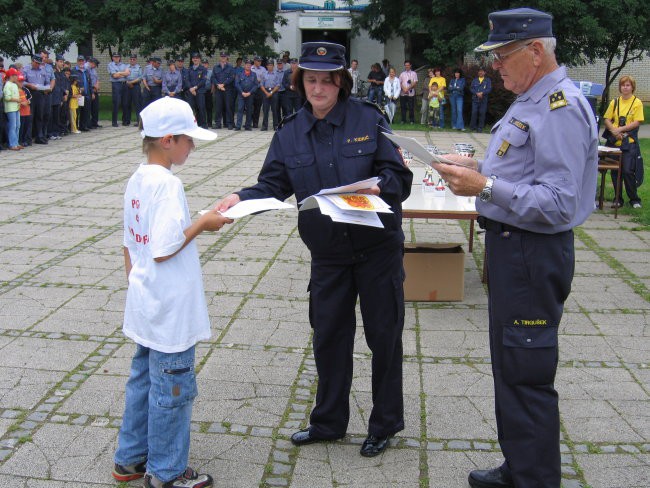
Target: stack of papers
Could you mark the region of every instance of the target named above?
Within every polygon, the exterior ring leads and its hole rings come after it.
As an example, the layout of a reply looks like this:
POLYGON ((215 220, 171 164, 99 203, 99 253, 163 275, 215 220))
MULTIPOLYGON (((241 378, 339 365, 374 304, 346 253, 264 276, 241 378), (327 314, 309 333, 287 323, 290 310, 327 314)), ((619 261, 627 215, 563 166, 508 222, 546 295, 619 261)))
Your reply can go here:
POLYGON ((319 208, 323 215, 328 215, 335 222, 370 226, 380 228, 384 227, 377 213, 392 213, 389 206, 379 197, 371 194, 355 193, 359 190, 371 188, 379 182, 379 178, 375 177, 348 185, 322 190, 317 194, 311 196, 299 202, 300 211, 319 208))

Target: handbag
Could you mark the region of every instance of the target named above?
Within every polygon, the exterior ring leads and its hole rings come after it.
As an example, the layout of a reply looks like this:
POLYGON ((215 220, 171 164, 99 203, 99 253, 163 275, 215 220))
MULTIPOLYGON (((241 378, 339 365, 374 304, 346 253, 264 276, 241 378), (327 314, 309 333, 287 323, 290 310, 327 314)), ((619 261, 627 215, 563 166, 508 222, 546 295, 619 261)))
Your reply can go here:
POLYGON ((85 103, 85 97, 83 96, 78 98, 78 107, 84 107, 85 103))

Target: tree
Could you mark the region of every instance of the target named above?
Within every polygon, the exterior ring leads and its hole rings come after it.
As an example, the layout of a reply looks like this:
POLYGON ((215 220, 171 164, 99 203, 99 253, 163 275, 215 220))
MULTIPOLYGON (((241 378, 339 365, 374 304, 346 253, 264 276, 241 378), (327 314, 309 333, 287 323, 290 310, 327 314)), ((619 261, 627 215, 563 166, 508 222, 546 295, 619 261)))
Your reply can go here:
POLYGON ((100 49, 111 52, 115 48, 122 51, 135 50, 147 55, 156 50, 167 49, 170 56, 197 51, 210 55, 221 49, 243 52, 267 52, 266 41, 269 36, 277 40, 278 36, 274 24, 279 19, 276 12, 277 4, 274 0, 224 0, 217 2, 209 0, 109 0, 105 1, 91 0, 97 7, 90 21, 96 43, 100 49))
POLYGON ((60 52, 67 50, 72 42, 82 45, 89 44, 92 37, 100 50, 137 51, 145 55, 161 49, 167 49, 170 56, 195 51, 210 55, 221 49, 268 54, 267 38, 279 39, 274 23, 284 21, 276 14, 277 2, 272 0, 51 0, 0 0, 0 51, 11 57, 32 54, 45 47, 60 52))
POLYGON ((541 0, 538 4, 540 9, 554 13, 554 29, 558 38, 558 59, 570 65, 582 65, 601 59, 606 62, 605 75, 605 90, 601 100, 600 115, 604 113, 609 100, 609 89, 616 79, 630 62, 642 59, 650 50, 650 3, 646 0, 624 0, 612 3, 607 0, 541 0))
POLYGON ((441 0, 371 0, 369 5, 360 15, 353 18, 353 26, 356 32, 361 28, 368 31, 371 38, 384 42, 392 37, 399 36, 405 39, 405 58, 417 57, 421 53, 423 61, 433 64, 462 64, 467 54, 472 52, 473 48, 485 39, 487 34, 487 15, 491 11, 503 8, 503 3, 496 0, 467 0, 463 2, 452 2, 441 0))
POLYGON ((558 41, 556 53, 559 62, 569 65, 580 65, 600 59, 606 60, 605 89, 600 110, 603 114, 608 100, 609 88, 624 69, 631 61, 640 59, 650 51, 650 3, 646 0, 623 0, 615 2, 608 0, 547 0, 507 2, 497 0, 453 2, 438 0, 371 0, 367 9, 353 20, 354 29, 367 29, 371 38, 385 42, 393 36, 402 36, 405 40, 405 59, 421 53, 425 61, 432 64, 462 65, 469 52, 488 37, 488 12, 526 6, 551 13, 554 17, 554 33, 558 41))
POLYGON ((82 0, 51 1, 19 0, 0 0, 0 51, 6 55, 13 58, 32 55, 45 48, 52 49, 58 52, 64 52, 81 34, 83 30, 77 19, 87 8, 82 0))

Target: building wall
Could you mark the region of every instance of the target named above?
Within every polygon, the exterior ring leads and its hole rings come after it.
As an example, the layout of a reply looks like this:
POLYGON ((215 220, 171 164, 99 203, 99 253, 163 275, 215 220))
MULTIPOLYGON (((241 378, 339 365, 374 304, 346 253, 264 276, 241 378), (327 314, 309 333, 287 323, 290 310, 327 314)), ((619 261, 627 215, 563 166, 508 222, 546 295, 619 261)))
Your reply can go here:
MULTIPOLYGON (((623 75, 630 75, 634 77, 636 81, 637 87, 635 95, 646 103, 650 103, 650 57, 646 56, 640 60, 628 64, 615 81, 610 90, 610 97, 618 96, 618 79, 623 75)), ((606 61, 598 59, 595 63, 582 66, 568 68, 568 75, 575 81, 588 81, 605 84, 606 61)))

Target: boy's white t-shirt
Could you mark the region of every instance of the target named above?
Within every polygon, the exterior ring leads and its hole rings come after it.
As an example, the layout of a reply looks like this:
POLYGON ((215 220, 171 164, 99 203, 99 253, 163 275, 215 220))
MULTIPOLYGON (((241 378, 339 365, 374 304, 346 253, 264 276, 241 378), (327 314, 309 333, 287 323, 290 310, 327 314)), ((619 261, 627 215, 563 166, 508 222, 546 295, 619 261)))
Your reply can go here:
POLYGON ((192 224, 182 182, 163 166, 142 164, 130 178, 124 196, 124 246, 128 248, 132 264, 127 294, 123 328, 124 334, 140 345, 165 353, 183 352, 199 341, 210 338, 210 325, 204 293, 200 263, 196 243, 192 241, 172 258, 162 262, 155 262, 153 258, 168 256, 177 251, 185 241, 184 230, 192 224))

